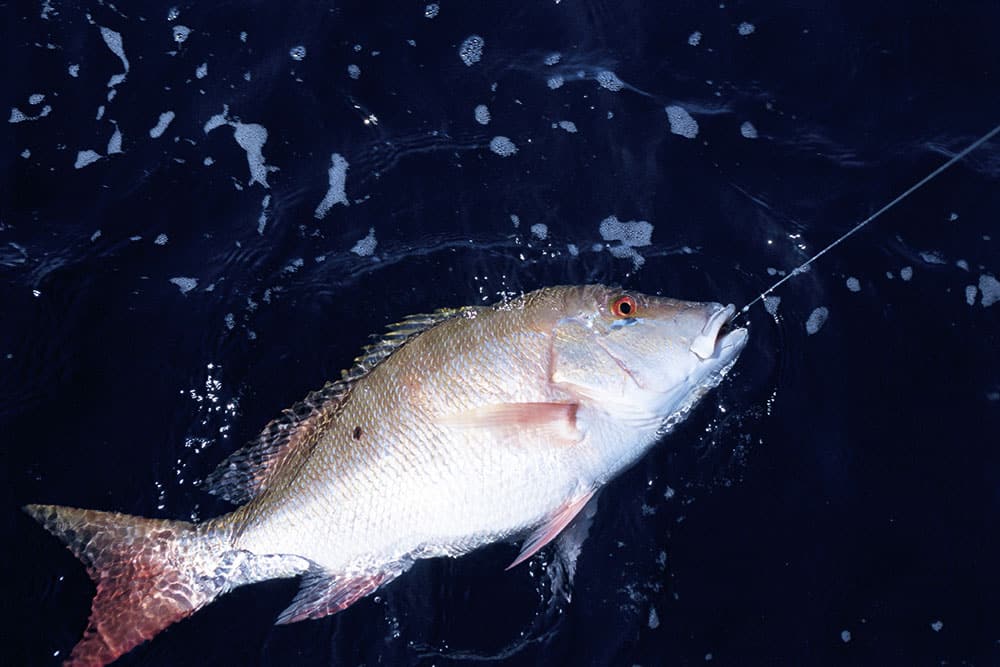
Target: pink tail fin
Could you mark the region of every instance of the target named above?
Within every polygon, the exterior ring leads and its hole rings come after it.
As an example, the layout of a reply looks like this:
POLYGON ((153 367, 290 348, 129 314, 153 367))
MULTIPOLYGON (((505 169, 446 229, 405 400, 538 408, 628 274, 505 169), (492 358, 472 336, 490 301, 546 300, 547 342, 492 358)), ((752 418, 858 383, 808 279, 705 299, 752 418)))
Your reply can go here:
POLYGON ((224 577, 214 576, 220 554, 219 543, 198 531, 194 525, 186 522, 148 519, 121 514, 46 505, 27 505, 25 511, 61 540, 85 565, 97 588, 86 630, 66 664, 73 665, 105 665, 211 601, 224 590, 224 577))

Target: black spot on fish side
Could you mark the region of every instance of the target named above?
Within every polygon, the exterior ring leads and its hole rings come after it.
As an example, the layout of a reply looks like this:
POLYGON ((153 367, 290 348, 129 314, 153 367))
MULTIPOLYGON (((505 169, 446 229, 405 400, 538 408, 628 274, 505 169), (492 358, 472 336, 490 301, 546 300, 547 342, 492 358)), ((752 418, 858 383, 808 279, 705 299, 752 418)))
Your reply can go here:
POLYGON ((353 434, 353 438, 356 440, 360 440, 361 437, 363 432, 361 426, 356 426, 354 429, 353 434))

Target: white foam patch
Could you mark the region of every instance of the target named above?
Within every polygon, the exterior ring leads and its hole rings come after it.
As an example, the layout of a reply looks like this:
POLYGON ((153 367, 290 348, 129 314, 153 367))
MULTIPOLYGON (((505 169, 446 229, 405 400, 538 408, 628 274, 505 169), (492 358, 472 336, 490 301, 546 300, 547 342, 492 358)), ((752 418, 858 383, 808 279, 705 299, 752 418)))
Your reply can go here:
POLYGON ((169 279, 169 282, 177 286, 182 294, 186 294, 195 288, 198 283, 197 279, 189 277, 176 277, 169 279))
POLYGON ((600 86, 614 92, 620 91, 624 87, 624 83, 613 71, 605 70, 600 72, 596 75, 596 79, 600 86))
POLYGON ((101 159, 102 156, 97 152, 87 149, 89 150, 82 150, 78 152, 74 166, 75 169, 80 169, 89 165, 101 159))
POLYGON ((841 640, 845 643, 849 643, 851 640, 851 632, 848 630, 842 630, 840 634, 841 640))
POLYGON ((979 290, 981 294, 981 303, 983 307, 988 307, 1000 300, 1000 282, 994 277, 987 274, 982 274, 979 279, 979 290))
POLYGON ((328 189, 323 199, 317 206, 314 212, 314 217, 319 220, 325 217, 334 204, 349 205, 346 195, 346 175, 349 164, 345 158, 336 152, 331 155, 331 165, 328 171, 328 189))
POLYGON ((968 285, 965 289, 965 295, 967 304, 971 306, 975 304, 978 289, 976 285, 968 285))
POLYGON ((650 629, 655 629, 659 627, 660 621, 657 613, 655 608, 651 606, 649 610, 647 624, 650 629))
POLYGON ((347 68, 348 75, 351 79, 358 80, 361 75, 361 70, 359 66, 355 64, 349 64, 347 68))
POLYGON ((567 250, 571 256, 575 257, 579 255, 579 248, 575 244, 569 243, 571 244, 567 244, 567 250))
POLYGON ((425 6, 424 14, 425 18, 430 19, 435 18, 438 14, 440 9, 438 3, 430 3, 425 6))
POLYGON ((161 137, 175 117, 175 114, 171 109, 160 114, 156 125, 148 131, 151 138, 157 138, 161 137))
POLYGON ((303 45, 297 45, 290 48, 289 55, 293 60, 297 61, 301 61, 305 59, 307 55, 307 48, 303 45))
POLYGON ((355 244, 350 251, 362 257, 371 256, 374 252, 377 245, 377 241, 374 228, 370 228, 368 235, 355 243, 355 244))
POLYGON ((564 80, 563 76, 559 75, 554 75, 547 80, 547 87, 553 90, 560 88, 564 85, 564 80))
POLYGON ((121 74, 112 75, 107 85, 110 89, 114 87, 125 80, 130 67, 129 62, 125 54, 121 34, 109 28, 101 26, 100 29, 103 40, 109 49, 119 58, 125 71, 121 74))
POLYGON ((52 109, 51 105, 45 105, 40 111, 38 115, 33 116, 26 114, 16 107, 12 107, 10 116, 8 120, 9 123, 18 123, 26 121, 34 121, 47 116, 51 113, 52 109))
POLYGON ((271 199, 271 195, 269 194, 262 199, 261 210, 258 220, 257 230, 259 235, 263 235, 263 233, 267 223, 267 209, 270 204, 271 199))
POLYGON ((481 61, 483 50, 485 43, 482 37, 474 34, 466 38, 459 47, 459 57, 466 66, 471 66, 481 61))
POLYGON ((203 63, 195 69, 195 75, 197 79, 202 79, 206 77, 208 73, 208 68, 207 63, 203 63))
POLYGON ((910 281, 913 275, 913 271, 912 267, 908 266, 904 267, 900 270, 900 276, 903 281, 910 281))
POLYGON ((68 72, 70 76, 74 78, 78 78, 79 74, 80 66, 79 64, 72 64, 68 66, 68 72))
POLYGON ((671 133, 691 139, 693 139, 697 136, 699 128, 698 124, 690 115, 686 110, 679 106, 673 105, 664 107, 670 124, 671 133))
POLYGON ((118 154, 122 153, 122 133, 116 124, 113 133, 109 140, 106 151, 107 155, 118 154))
POLYGON ((519 216, 515 214, 511 214, 510 217, 512 223, 515 228, 518 228, 520 224, 520 220, 519 216))
POLYGON ((266 128, 258 124, 246 124, 238 122, 233 122, 234 128, 234 137, 237 143, 246 151, 247 159, 251 177, 248 184, 258 183, 265 188, 269 188, 267 181, 267 167, 263 153, 263 147, 267 140, 268 134, 266 128))
POLYGON ((936 620, 930 623, 931 629, 935 632, 940 632, 943 628, 943 622, 939 620, 936 620))
POLYGON ((756 28, 755 28, 754 24, 747 22, 743 22, 738 25, 737 29, 739 34, 743 36, 747 36, 755 32, 756 28))
POLYGON ((91 235, 90 240, 91 242, 95 242, 97 239, 101 237, 102 233, 100 229, 98 229, 91 235))
POLYGON ((548 66, 552 66, 559 63, 562 57, 560 53, 554 52, 544 57, 544 64, 548 66))
POLYGON ((45 99, 45 95, 40 93, 34 93, 29 96, 29 104, 33 105, 37 105, 41 103, 45 99))
POLYGON ((30 149, 25 149, 21 152, 20 156, 25 159, 31 158, 30 157, 31 153, 30 149))
POLYGON ((750 139, 754 139, 758 138, 758 134, 757 130, 753 124, 748 121, 741 123, 740 132, 743 137, 750 139))
POLYGON ((214 115, 206 122, 203 128, 203 132, 207 134, 217 128, 229 124, 228 115, 228 105, 224 105, 222 113, 214 115))
POLYGON ((490 142, 490 150, 501 157, 509 157, 517 152, 517 147, 507 136, 495 136, 490 142))
POLYGON ((848 277, 846 281, 846 288, 852 292, 860 292, 861 288, 860 283, 858 279, 854 277, 848 277))
POLYGON ((631 259, 636 270, 645 263, 645 259, 634 248, 651 245, 651 236, 654 226, 646 221, 619 221, 617 217, 613 215, 601 221, 599 229, 602 238, 606 241, 618 241, 619 245, 613 245, 608 248, 609 252, 616 258, 631 259))
POLYGON ((688 45, 693 46, 697 46, 700 44, 703 34, 699 31, 695 31, 689 35, 687 41, 688 45))
POLYGON ((966 271, 969 271, 969 267, 968 262, 962 259, 960 259, 955 262, 956 266, 966 271))
POLYGON ((812 311, 806 322, 805 327, 808 335, 813 335, 817 333, 827 321, 829 314, 827 307, 818 307, 812 311))
POLYGON ((181 25, 177 25, 172 28, 172 33, 174 41, 178 44, 181 44, 188 40, 191 30, 187 26, 181 25))
POLYGON ((781 300, 781 296, 764 296, 763 303, 765 310, 772 316, 776 316, 781 300))
POLYGON ((546 224, 540 223, 535 223, 530 228, 532 235, 541 240, 545 240, 548 235, 548 228, 546 224))
POLYGON ((558 127, 564 130, 569 133, 577 133, 577 126, 571 121, 562 120, 557 123, 558 127))
POLYGON ((929 264, 945 264, 946 261, 941 253, 936 251, 923 251, 918 253, 923 261, 929 264))
POLYGON ((491 115, 487 106, 482 104, 475 106, 474 113, 474 117, 477 122, 482 125, 487 125, 491 120, 491 115))

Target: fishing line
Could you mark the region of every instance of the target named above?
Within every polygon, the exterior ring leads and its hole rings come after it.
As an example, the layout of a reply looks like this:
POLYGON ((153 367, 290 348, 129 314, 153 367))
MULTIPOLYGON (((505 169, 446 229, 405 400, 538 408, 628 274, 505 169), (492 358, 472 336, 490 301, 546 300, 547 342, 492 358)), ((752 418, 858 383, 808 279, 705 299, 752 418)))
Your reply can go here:
POLYGON ((852 228, 778 281, 738 311, 743 314, 789 279, 801 273, 816 260, 902 201, 996 135, 1000 132, 1000 125, 998 125, 948 160, 870 216, 857 224, 852 228))

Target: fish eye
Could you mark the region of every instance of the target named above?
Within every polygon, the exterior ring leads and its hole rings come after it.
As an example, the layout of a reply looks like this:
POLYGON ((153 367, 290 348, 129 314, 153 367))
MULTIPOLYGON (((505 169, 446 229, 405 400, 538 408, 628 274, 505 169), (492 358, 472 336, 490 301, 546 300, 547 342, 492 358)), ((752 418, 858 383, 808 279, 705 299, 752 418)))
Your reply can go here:
POLYGON ((616 317, 623 318, 633 318, 636 316, 637 308, 634 298, 628 295, 622 295, 614 300, 611 305, 611 311, 616 317))

